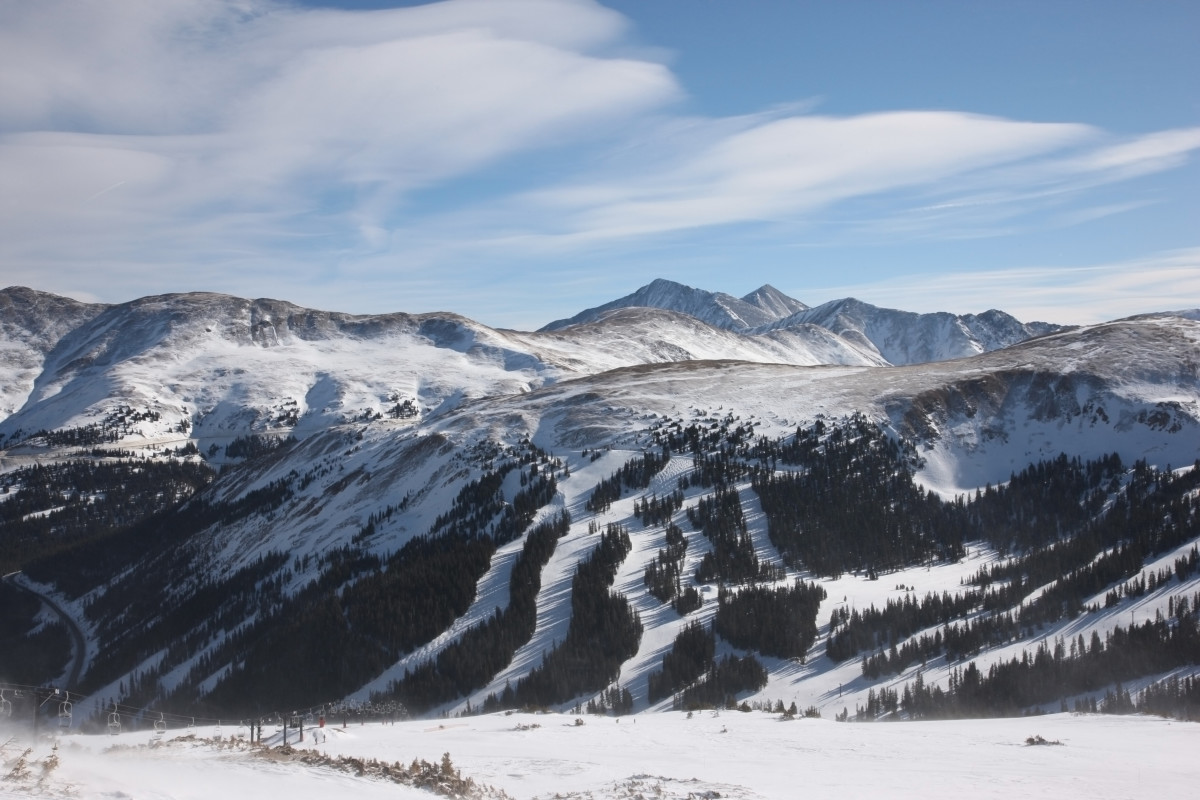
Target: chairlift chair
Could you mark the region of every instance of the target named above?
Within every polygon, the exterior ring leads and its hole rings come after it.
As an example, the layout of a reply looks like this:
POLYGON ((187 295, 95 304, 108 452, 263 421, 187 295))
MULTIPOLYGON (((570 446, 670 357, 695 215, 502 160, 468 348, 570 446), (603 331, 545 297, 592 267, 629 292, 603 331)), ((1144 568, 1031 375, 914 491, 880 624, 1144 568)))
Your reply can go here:
POLYGON ((71 728, 73 713, 73 704, 68 699, 59 704, 58 713, 59 724, 60 728, 71 728))
POLYGON ((107 726, 109 734, 114 736, 120 734, 122 728, 119 714, 116 709, 116 705, 114 702, 113 711, 109 712, 107 726))
POLYGON ((163 715, 160 711, 160 718, 153 723, 155 735, 160 737, 165 734, 166 728, 165 720, 163 715))
POLYGON ((0 689, 0 717, 11 717, 13 709, 12 702, 5 697, 5 690, 0 689))

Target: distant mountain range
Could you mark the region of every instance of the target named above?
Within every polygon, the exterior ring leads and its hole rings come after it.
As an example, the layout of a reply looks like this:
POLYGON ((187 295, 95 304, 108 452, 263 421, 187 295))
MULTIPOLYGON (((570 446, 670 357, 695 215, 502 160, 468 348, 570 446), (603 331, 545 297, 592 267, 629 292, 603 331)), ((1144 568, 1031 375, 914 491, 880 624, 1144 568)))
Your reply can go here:
MULTIPOLYGON (((610 311, 632 308, 653 308, 686 314, 716 327, 754 337, 787 330, 799 336, 818 338, 829 331, 839 337, 852 352, 857 351, 870 362, 883 362, 897 366, 969 356, 1006 347, 1024 340, 1058 330, 1062 327, 1044 322, 1023 323, 1002 311, 991 310, 979 315, 921 314, 880 308, 851 298, 834 301, 812 308, 767 284, 742 298, 692 288, 659 278, 630 295, 582 312, 569 319, 554 321, 540 330, 555 331, 604 319, 610 311)), ((826 363, 856 363, 848 352, 844 360, 831 360, 826 363)))
POLYGON ((530 333, 492 329, 454 314, 395 314, 358 316, 304 309, 285 302, 196 293, 145 298, 117 305, 86 304, 16 286, 0 292, 0 366, 4 379, 0 394, 0 435, 76 424, 104 404, 158 402, 175 418, 205 407, 204 418, 228 432, 264 425, 270 407, 251 410, 264 392, 247 391, 247 409, 223 404, 231 387, 268 379, 300 402, 319 381, 327 403, 305 410, 333 416, 377 410, 394 392, 420 400, 426 409, 447 409, 461 397, 532 388, 573 376, 638 364, 719 359, 802 365, 906 365, 963 357, 999 349, 1060 328, 1046 323, 1022 323, 998 310, 979 315, 919 314, 878 308, 849 298, 812 309, 767 285, 741 299, 658 279, 633 294, 530 333), (242 353, 250 362, 286 360, 295 368, 280 375, 268 367, 233 381, 226 362, 230 346, 288 347, 287 356, 242 353), (426 370, 430 358, 448 362, 440 369, 426 370), (219 418, 225 410, 242 420, 227 423, 219 418), (345 352, 346 359, 328 358, 332 351, 345 352))
POLYGON ((690 287, 664 279, 657 279, 633 293, 595 308, 583 311, 569 319, 554 321, 541 330, 556 330, 596 320, 605 313, 614 309, 635 307, 655 308, 687 314, 716 327, 730 330, 745 331, 777 322, 798 312, 807 310, 808 306, 766 285, 740 299, 724 293, 715 293, 690 287))
MULTIPOLYGON (((0 636, 0 679, 71 682, 74 690, 138 707, 199 708, 244 717, 329 702, 397 703, 432 713, 527 705, 645 710, 712 696, 718 681, 737 673, 727 695, 739 701, 796 697, 801 707, 836 702, 891 714, 879 699, 924 663, 924 686, 958 683, 967 658, 986 669, 1049 639, 1100 636, 1158 612, 1191 626, 1194 608, 1174 617, 1177 597, 1200 590, 1187 555, 1199 541, 1200 377, 1200 312, 1160 313, 1076 328, 1018 321, 999 310, 964 316, 889 311, 850 299, 811 308, 767 286, 741 299, 658 280, 628 296, 532 332, 493 329, 452 313, 354 316, 204 292, 152 297, 115 305, 85 304, 19 287, 0 291, 0 558, 17 583, 54 606, 5 597, 14 619, 0 636), (889 600, 881 586, 963 595, 937 622, 878 629, 858 645, 848 610, 889 600), (665 674, 667 652, 702 671, 665 674)), ((1137 672, 1148 680, 1167 666, 1137 672)))

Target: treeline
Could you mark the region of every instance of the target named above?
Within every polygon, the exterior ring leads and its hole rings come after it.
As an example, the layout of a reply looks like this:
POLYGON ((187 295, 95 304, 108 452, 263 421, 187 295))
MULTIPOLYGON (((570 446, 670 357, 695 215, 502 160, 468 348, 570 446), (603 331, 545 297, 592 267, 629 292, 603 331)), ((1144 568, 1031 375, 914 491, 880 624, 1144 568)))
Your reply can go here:
POLYGON ((617 570, 633 546, 627 529, 611 523, 600 535, 600 543, 576 569, 572 582, 571 619, 567 634, 562 643, 545 655, 542 664, 497 696, 492 694, 484 705, 485 710, 504 708, 542 708, 562 703, 582 694, 600 691, 614 682, 624 661, 636 654, 642 631, 642 622, 624 597, 611 591, 617 570))
POLYGON ((39 623, 38 616, 43 604, 36 596, 6 581, 0 580, 0 645, 0 675, 6 681, 28 685, 42 684, 47 675, 54 676, 62 673, 71 654, 70 634, 60 622, 39 623))
POLYGON ((700 607, 701 601, 699 591, 691 586, 684 588, 682 584, 682 569, 688 541, 681 528, 673 522, 666 524, 666 548, 660 548, 654 560, 649 563, 645 569, 643 581, 651 595, 663 603, 670 603, 681 616, 692 612, 700 607))
MULTIPOLYGON (((214 705, 235 708, 239 698, 273 708, 302 705, 351 692, 405 655, 440 634, 474 602, 478 581, 490 566, 497 545, 522 534, 538 510, 552 499, 555 489, 553 470, 559 463, 529 444, 512 459, 461 488, 448 512, 438 517, 429 534, 414 538, 382 564, 359 560, 347 571, 345 560, 324 564, 320 576, 270 616, 261 619, 239 639, 245 649, 213 653, 195 676, 198 683, 204 668, 227 663, 235 665, 208 698, 214 705), (251 692, 273 665, 288 662, 312 664, 304 678, 251 697, 251 692), (530 465, 513 502, 505 502, 502 483, 509 471, 530 465)), ((470 636, 478 644, 491 642, 485 653, 451 649, 444 661, 416 673, 405 701, 428 707, 447 698, 463 687, 479 688, 490 665, 508 661, 518 645, 514 638, 531 635, 536 613, 536 587, 528 597, 517 591, 511 618, 493 621, 470 636)), ((553 545, 570 524, 565 515, 539 528, 517 577, 528 582, 554 550, 553 545)))
POLYGON ((557 481, 550 468, 539 472, 538 464, 530 466, 529 474, 522 473, 522 487, 505 508, 493 530, 493 536, 498 543, 506 543, 520 537, 531 525, 539 510, 550 503, 557 492, 557 481))
POLYGON ((471 481, 459 491, 449 510, 438 515, 430 531, 431 536, 451 529, 468 536, 488 535, 500 545, 515 540, 529 527, 539 510, 552 500, 557 490, 555 470, 563 468, 562 462, 552 458, 532 444, 526 444, 525 449, 516 452, 518 459, 506 461, 496 468, 471 481), (515 469, 521 469, 521 488, 510 501, 505 496, 503 486, 506 476, 515 469), (524 471, 524 465, 529 465, 528 472, 524 471))
MULTIPOLYGON (((920 675, 901 692, 900 709, 913 718, 931 718, 1018 715, 1026 709, 1047 705, 1063 708, 1067 697, 1097 692, 1103 688, 1144 676, 1200 663, 1200 625, 1197 621, 1196 603, 1200 601, 1200 596, 1173 598, 1174 616, 1158 618, 1125 628, 1115 627, 1102 642, 1097 633, 1086 643, 1081 635, 1068 644, 1059 638, 1053 645, 1042 642, 1032 656, 1027 651, 1020 657, 991 665, 985 673, 973 662, 951 671, 948 688, 926 685, 920 675)), ((1161 690, 1159 709, 1166 705, 1167 692, 1161 690)), ((1186 697, 1186 692, 1175 692, 1173 696, 1186 697)))
POLYGON ((735 457, 731 449, 722 449, 712 454, 694 456, 691 473, 680 478, 680 485, 684 490, 690 486, 710 487, 729 485, 757 472, 758 466, 747 464, 735 457))
POLYGON ((701 583, 720 582, 724 584, 738 584, 750 582, 779 580, 786 574, 782 567, 759 561, 745 522, 738 490, 730 484, 719 484, 715 494, 698 499, 697 506, 687 509, 687 516, 694 528, 702 532, 712 543, 712 549, 703 556, 697 568, 695 579, 701 583))
POLYGON ((1002 553, 1023 552, 1053 544, 1071 532, 1084 526, 1100 514, 1109 496, 1117 492, 1124 469, 1119 456, 1114 454, 1084 463, 1079 457, 1070 458, 1064 454, 1050 460, 1039 461, 1012 475, 1007 483, 999 487, 988 486, 976 493, 968 508, 968 516, 974 538, 985 540, 1002 553))
MULTIPOLYGON (((158 603, 158 617, 137 617, 146 621, 129 632, 120 617, 106 616, 97 618, 97 631, 102 647, 85 674, 80 690, 89 692, 111 683, 124 674, 120 694, 128 704, 150 708, 164 698, 160 678, 193 658, 198 653, 244 625, 247 618, 261 611, 278 608, 285 596, 284 589, 291 577, 285 553, 271 552, 229 575, 218 578, 197 577, 185 592, 156 576, 153 582, 124 580, 111 589, 113 605, 135 596, 140 586, 143 594, 130 608, 130 613, 147 614, 146 607, 158 603), (150 667, 134 671, 138 664, 160 651, 165 654, 150 667)), ((150 565, 161 564, 171 568, 182 560, 162 552, 153 557, 150 565)), ((212 675, 211 656, 190 670, 191 676, 203 671, 200 681, 212 675)), ((193 696, 182 688, 179 693, 190 703, 193 696)))
POLYGON ((74 544, 124 528, 178 506, 212 481, 215 473, 205 465, 196 462, 144 460, 95 461, 80 459, 45 465, 37 464, 0 475, 0 493, 4 496, 0 506, 0 572, 5 573, 20 569, 30 562, 63 550, 74 544))
POLYGON ((253 460, 273 452, 281 448, 293 447, 297 442, 294 436, 280 437, 265 435, 251 434, 237 437, 230 442, 224 449, 225 456, 232 459, 240 459, 253 460))
POLYGON ((634 516, 646 527, 667 525, 671 520, 672 516, 683 506, 684 500, 683 488, 678 488, 661 498, 656 495, 645 496, 639 501, 635 500, 633 511, 634 516))
POLYGON ((736 696, 740 693, 757 691, 767 685, 768 672, 752 654, 741 657, 731 654, 712 662, 701 679, 686 688, 675 696, 672 707, 676 710, 696 710, 704 708, 732 708, 737 706, 736 696))
MULTIPOLYGON (((1200 487, 1200 460, 1189 471, 1156 470, 1142 460, 1124 475, 1125 486, 1109 493, 1109 509, 1074 528, 1059 519, 1057 536, 1048 544, 1023 552, 1016 558, 980 569, 970 582, 983 587, 998 581, 1023 581, 1034 586, 1041 586, 1087 566, 1105 551, 1119 546, 1125 548, 1119 559, 1129 563, 1168 551, 1200 535, 1200 516, 1197 512, 1196 492, 1200 487)), ((1021 507, 1026 519, 1039 512, 1041 492, 1019 497, 1007 488, 993 491, 994 496, 1004 497, 1008 508, 1021 507)), ((1114 470, 1121 461, 1115 456, 1073 467, 1074 461, 1061 462, 1071 469, 1091 476, 1102 469, 1114 470)), ((1128 567, 1117 567, 1112 574, 1130 573, 1128 567)), ((1053 523, 1057 518, 1043 510, 1053 523)), ((1045 474, 1045 470, 1034 470, 1038 474, 1045 474)))
POLYGON ((671 453, 667 447, 659 453, 649 452, 629 460, 619 470, 597 484, 585 504, 586 509, 594 513, 601 513, 610 509, 612 503, 620 499, 624 489, 639 490, 648 488, 651 481, 670 461, 671 453))
POLYGON ((715 637, 710 627, 693 622, 685 626, 675 637, 671 650, 663 655, 661 669, 651 672, 648 677, 648 701, 652 704, 680 691, 703 675, 712 665, 715 654, 715 637))
POLYGON ((366 683, 406 653, 434 638, 465 612, 474 600, 477 582, 489 566, 496 544, 488 537, 470 537, 454 532, 435 537, 416 536, 379 567, 369 559, 339 558, 327 564, 322 575, 251 624, 228 635, 223 644, 201 658, 187 683, 193 687, 219 669, 221 678, 208 695, 191 699, 215 711, 263 712, 284 708, 302 707, 329 698, 342 696, 366 683), (286 676, 286 680, 268 680, 271 675, 286 676))
MULTIPOLYGON (((254 621, 200 658, 184 685, 196 687, 225 666, 215 688, 205 698, 195 697, 187 702, 205 702, 215 711, 249 708, 257 711, 309 704, 354 690, 450 626, 474 602, 479 580, 489 567, 497 545, 523 533, 540 507, 549 502, 556 488, 552 471, 559 463, 531 445, 510 451, 510 460, 459 489, 449 511, 438 517, 428 534, 416 537, 385 560, 350 546, 322 555, 317 577, 293 596, 280 598, 254 621), (281 686, 264 686, 265 677, 290 664, 305 664, 304 673, 281 686), (509 504, 502 490, 505 475, 528 466, 530 471, 521 474, 523 487, 509 504)), ((534 599, 523 599, 518 590, 514 614, 501 625, 471 634, 499 645, 487 653, 493 661, 503 661, 514 632, 532 624, 534 599)), ((462 652, 451 651, 443 663, 445 672, 426 682, 430 706, 455 686, 471 685, 481 679, 462 652)), ((527 563, 517 574, 520 579, 529 569, 538 572, 550 555, 544 551, 570 523, 564 516, 534 536, 527 563)), ((391 516, 385 512, 370 517, 364 531, 391 516)), ((414 690, 409 699, 419 702, 422 693, 414 690)))
POLYGON ((474 479, 461 488, 453 501, 449 510, 438 515, 430 530, 430 535, 437 535, 452 528, 463 534, 471 536, 491 535, 493 526, 498 516, 503 513, 507 502, 502 489, 505 477, 516 465, 509 462, 474 479))
MULTIPOLYGON (((274 506, 277 492, 271 491, 262 496, 250 495, 232 503, 211 502, 201 493, 175 508, 141 518, 131 525, 104 529, 68 548, 40 556, 24 565, 24 572, 40 582, 52 583, 69 598, 78 598, 99 587, 104 587, 104 592, 93 595, 85 606, 85 612, 94 624, 100 624, 106 615, 123 616, 127 619, 151 620, 198 583, 196 572, 189 559, 193 556, 189 541, 195 533, 232 516, 239 518, 274 506), (140 565, 136 572, 129 569, 131 563, 140 565), (254 505, 260 499, 266 506, 254 505)), ((282 480, 283 492, 287 492, 287 480, 282 480)))
POLYGON ((498 608, 490 618, 466 631, 458 640, 441 651, 437 657, 408 672, 376 700, 398 698, 412 711, 419 712, 466 695, 486 685, 496 674, 509 665, 517 649, 529 641, 536 629, 537 613, 536 599, 541 586, 541 571, 555 551, 557 541, 569 531, 571 517, 565 511, 551 520, 535 526, 527 535, 521 552, 514 562, 509 583, 509 605, 503 610, 498 608))
POLYGON ((1168 585, 1173 578, 1181 582, 1200 571, 1200 549, 1194 545, 1187 554, 1176 559, 1170 569, 1164 568, 1136 578, 1114 588, 1106 594, 1105 607, 1110 608, 1120 604, 1126 598, 1140 598, 1148 592, 1154 592, 1160 587, 1168 585))
POLYGON ((858 570, 876 573, 926 561, 959 559, 964 553, 962 515, 951 505, 916 485, 905 445, 889 437, 863 417, 857 415, 843 425, 835 426, 821 439, 814 428, 797 431, 796 440, 810 445, 780 451, 799 461, 800 470, 784 472, 756 472, 752 481, 767 517, 769 535, 786 564, 796 567, 805 566, 817 574, 832 577, 858 570))
POLYGON ((1024 638, 1029 631, 1022 628, 1013 611, 979 616, 950 623, 932 633, 927 632, 898 645, 894 643, 887 649, 882 649, 872 655, 862 655, 861 668, 864 677, 874 680, 884 675, 899 674, 918 661, 923 664, 941 655, 945 656, 947 662, 954 662, 977 654, 986 648, 1001 646, 1024 638))
POLYGON ((827 596, 825 589, 815 584, 798 580, 793 585, 775 588, 756 586, 744 587, 736 591, 721 587, 718 598, 718 608, 714 621, 714 630, 735 647, 757 651, 765 655, 783 658, 803 658, 817 636, 816 617, 821 603, 827 596))
POLYGON ((1187 581, 1200 567, 1200 552, 1194 546, 1190 552, 1176 559, 1172 568, 1159 570, 1141 578, 1142 558, 1129 559, 1129 548, 1119 548, 1097 559, 1093 564, 1065 576, 1031 601, 1021 605, 1019 596, 1012 604, 1018 607, 1005 611, 995 610, 966 620, 960 619, 978 606, 996 607, 995 591, 966 593, 952 597, 929 595, 922 604, 909 599, 889 602, 884 612, 835 610, 826 654, 840 661, 864 650, 879 649, 875 654, 862 656, 862 674, 869 679, 902 672, 918 661, 923 664, 943 654, 949 663, 974 655, 985 649, 1032 637, 1042 626, 1074 617, 1086 610, 1079 598, 1094 595, 1118 576, 1134 573, 1140 576, 1109 592, 1106 607, 1114 607, 1122 597, 1141 597, 1149 584, 1159 589, 1174 580, 1187 581), (914 632, 941 624, 941 629, 902 641, 914 632), (1111 564, 1123 566, 1119 572, 1111 564))
POLYGON ((54 430, 41 430, 29 438, 42 438, 48 447, 93 447, 104 444, 115 443, 122 438, 121 428, 96 423, 86 425, 54 430))
POLYGON ((882 610, 873 606, 860 610, 841 606, 834 609, 830 621, 830 631, 826 645, 826 654, 835 661, 842 661, 856 656, 861 652, 874 650, 894 645, 924 629, 945 624, 962 617, 980 606, 982 593, 976 590, 953 595, 948 592, 927 594, 921 601, 909 594, 898 600, 889 599, 882 610))
POLYGON ((684 426, 681 421, 672 421, 653 430, 654 441, 673 452, 688 453, 699 455, 712 450, 720 445, 727 439, 732 418, 728 418, 724 421, 710 420, 705 426, 696 421, 684 426))
POLYGON ((138 410, 126 405, 121 405, 106 415, 101 422, 81 426, 52 430, 43 429, 25 438, 22 431, 16 431, 10 437, 10 446, 33 439, 41 438, 48 447, 90 447, 118 441, 134 432, 133 425, 143 421, 157 422, 161 417, 160 413, 149 408, 138 410))
MULTIPOLYGON (((1174 676, 1153 683, 1144 688, 1129 705, 1133 712, 1175 717, 1191 721, 1200 721, 1200 677, 1193 675, 1184 677, 1174 676)), ((1110 702, 1107 692, 1104 705, 1104 711, 1120 707, 1120 695, 1114 691, 1110 702)))
POLYGON ((586 713, 591 714, 606 714, 610 712, 614 715, 619 716, 632 713, 634 706, 634 699, 632 694, 627 688, 614 685, 604 690, 596 697, 590 699, 586 707, 586 713))

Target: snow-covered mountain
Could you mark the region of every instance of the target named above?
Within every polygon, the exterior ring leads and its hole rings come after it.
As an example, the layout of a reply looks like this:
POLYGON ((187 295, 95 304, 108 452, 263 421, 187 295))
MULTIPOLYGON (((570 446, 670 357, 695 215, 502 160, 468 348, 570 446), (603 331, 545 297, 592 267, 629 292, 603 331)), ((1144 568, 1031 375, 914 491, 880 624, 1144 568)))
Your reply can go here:
POLYGON ((200 293, 145 298, 113 306, 85 304, 21 288, 0 291, 0 367, 4 377, 0 403, 0 435, 9 436, 100 423, 120 407, 153 410, 158 424, 143 420, 137 429, 148 439, 171 439, 181 425, 196 425, 196 437, 218 437, 297 427, 297 433, 379 414, 407 400, 424 413, 441 413, 467 399, 534 389, 563 379, 641 364, 701 360, 734 360, 807 366, 909 364, 992 351, 1050 330, 1054 326, 1024 325, 999 311, 976 316, 918 315, 844 301, 811 310, 767 285, 742 299, 657 280, 632 295, 534 333, 492 329, 453 314, 395 314, 359 316, 304 309, 285 302, 200 293))
MULTIPOLYGON (((883 605, 896 582, 925 591, 959 591, 978 567, 1002 564, 1004 555, 988 542, 969 542, 964 558, 911 557, 886 581, 868 581, 863 572, 824 577, 798 564, 776 543, 757 477, 802 474, 798 451, 836 453, 849 436, 868 440, 871 429, 898 444, 896 470, 909 470, 928 498, 967 496, 1060 456, 1097 463, 1116 454, 1123 469, 1099 485, 1090 515, 1127 504, 1135 463, 1191 481, 1200 452, 1200 325, 1194 314, 1156 314, 1074 329, 1027 327, 996 311, 974 317, 893 313, 850 301, 779 316, 791 306, 771 290, 756 296, 774 321, 756 329, 712 324, 682 311, 638 304, 612 308, 571 326, 537 332, 498 331, 451 314, 352 316, 208 293, 155 297, 113 306, 86 306, 22 290, 5 290, 4 347, 19 355, 3 365, 16 411, 0 421, 0 512, 36 478, 20 468, 81 459, 145 472, 181 460, 222 468, 183 505, 156 519, 126 518, 99 536, 89 529, 48 561, 29 562, 25 586, 54 599, 82 638, 63 674, 81 673, 89 692, 140 702, 208 702, 227 709, 273 670, 278 653, 305 660, 301 675, 326 675, 329 646, 354 650, 352 666, 338 661, 336 696, 296 690, 306 702, 377 697, 443 657, 511 605, 536 609, 536 620, 507 662, 489 668, 476 687, 433 704, 437 710, 463 710, 521 683, 569 636, 576 571, 610 523, 629 531, 629 551, 614 569, 612 591, 627 600, 644 630, 611 682, 632 689, 635 710, 666 707, 645 692, 650 677, 687 623, 715 619, 719 581, 697 579, 702 561, 720 548, 689 519, 713 494, 712 463, 740 464, 720 480, 738 500, 748 548, 772 568, 766 586, 818 578, 827 595, 816 617, 826 638, 838 604, 883 605), (430 634, 396 645, 362 631, 410 613, 422 600, 404 594, 406 583, 367 591, 407 574, 406 545, 463 541, 447 572, 478 568, 466 591, 439 588, 436 611, 459 607, 430 634), (642 503, 679 494, 680 504, 668 516, 688 531, 679 584, 696 590, 700 606, 682 613, 648 592, 646 572, 669 547, 665 526, 644 521, 642 503), (536 524, 565 524, 543 565, 532 597, 518 600, 517 568, 536 524), (651 455, 660 460, 641 489, 611 488, 612 477, 651 455), (247 455, 233 446, 249 434, 264 436, 247 455), (320 625, 322 636, 306 643, 303 631, 320 625)), ((767 688, 740 697, 789 697, 826 706, 844 684, 851 709, 884 684, 860 675, 858 662, 826 659, 818 642, 808 663, 766 655, 767 688)), ((1173 609, 1177 592, 1200 590, 1200 577, 1182 578, 1090 618, 1056 620, 1043 636, 1109 633, 1133 612, 1173 609)), ((43 493, 9 518, 11 529, 62 537, 62 511, 101 506, 107 489, 43 493)), ((1185 534, 1145 563, 1145 574, 1168 568, 1200 538, 1195 515, 1173 523, 1185 534)), ((979 654, 986 663, 1022 652, 1019 638, 979 654)), ((947 685, 954 662, 931 660, 926 679, 947 685)), ((1081 602, 1103 608, 1111 583, 1081 602)), ((753 652, 721 639, 719 654, 753 652)), ((1028 586, 1030 605, 1047 586, 1028 586)))
POLYGON ((809 308, 805 304, 786 295, 771 285, 767 284, 743 297, 742 300, 768 313, 777 319, 781 319, 809 308))
POLYGON ((606 312, 616 309, 637 307, 656 308, 690 315, 715 327, 739 331, 766 325, 807 308, 804 304, 785 295, 768 284, 740 299, 724 293, 701 290, 663 279, 657 279, 633 293, 595 308, 585 310, 568 319, 554 321, 543 327, 543 331, 558 330, 598 319, 606 312))
MULTIPOLYGON (((615 309, 654 308, 687 314, 715 327, 754 336, 787 330, 800 339, 833 332, 847 347, 873 361, 904 365, 968 356, 1003 348, 1024 340, 1058 330, 1061 326, 1040 322, 1022 323, 1006 313, 993 309, 978 315, 955 315, 947 312, 924 314, 881 308, 850 298, 811 308, 767 285, 740 299, 721 293, 707 292, 660 278, 625 297, 582 312, 569 319, 551 322, 542 331, 562 330, 602 319, 615 309)), ((832 356, 822 363, 857 363, 832 356)))
POLYGON ((1022 323, 1006 313, 993 309, 978 315, 957 315, 946 312, 921 314, 877 307, 851 298, 800 311, 766 326, 770 330, 787 329, 799 324, 817 325, 894 365, 907 365, 970 356, 1007 347, 1030 338, 1059 330, 1061 326, 1040 322, 1022 323))
MULTIPOLYGON (((0 436, 100 423, 120 407, 154 410, 159 420, 141 422, 137 430, 149 440, 177 438, 180 425, 195 425, 195 436, 206 439, 295 427, 297 433, 380 414, 408 399, 424 413, 437 413, 468 399, 527 390, 568 377, 646 363, 703 359, 724 359, 801 364, 879 364, 881 359, 816 326, 801 325, 751 336, 711 325, 683 313, 638 309, 613 312, 563 331, 528 333, 496 330, 452 314, 355 316, 300 308, 284 302, 199 293, 145 298, 113 306, 87 305, 30 290, 13 288, 0 292, 3 316, 3 411, 0 436)), ((769 291, 763 301, 790 308, 769 291)))
POLYGON ((42 372, 46 357, 62 337, 103 311, 104 306, 80 303, 70 299, 19 287, 11 287, 0 292, 0 418, 6 418, 16 411, 28 395, 35 381, 42 372))
POLYGON ((354 316, 303 309, 284 302, 195 293, 142 299, 89 311, 71 331, 61 331, 52 347, 25 350, 25 375, 37 370, 36 379, 8 385, 29 387, 16 410, 0 422, 0 434, 17 435, 101 423, 122 406, 152 412, 158 419, 140 421, 133 432, 151 442, 176 438, 188 429, 199 439, 287 429, 299 434, 352 420, 373 417, 407 400, 429 413, 471 397, 527 390, 558 370, 508 341, 504 335, 455 315, 406 315, 354 316))

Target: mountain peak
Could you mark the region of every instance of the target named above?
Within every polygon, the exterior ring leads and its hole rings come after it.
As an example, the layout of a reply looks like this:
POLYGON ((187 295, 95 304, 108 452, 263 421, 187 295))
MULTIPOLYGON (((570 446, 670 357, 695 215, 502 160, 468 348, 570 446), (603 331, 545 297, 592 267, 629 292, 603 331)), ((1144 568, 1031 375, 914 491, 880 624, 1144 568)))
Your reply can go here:
POLYGON ((1033 337, 1059 330, 1060 326, 1043 323, 1023 323, 1003 311, 991 310, 978 315, 959 315, 948 312, 921 313, 884 308, 851 297, 832 301, 794 314, 771 325, 769 329, 786 329, 797 325, 812 324, 826 329, 843 338, 864 346, 893 365, 908 365, 976 355, 1008 347, 1033 337))
POLYGON ((739 331, 769 324, 808 307, 769 286, 764 286, 744 298, 738 298, 722 292, 712 292, 688 286, 668 279, 658 278, 631 294, 600 306, 583 311, 571 318, 552 322, 540 330, 553 331, 594 321, 606 312, 619 308, 647 307, 687 314, 718 328, 739 331))
POLYGON ((744 296, 743 301, 771 314, 779 319, 785 318, 791 315, 809 309, 807 305, 785 294, 769 284, 765 284, 758 289, 744 296))

